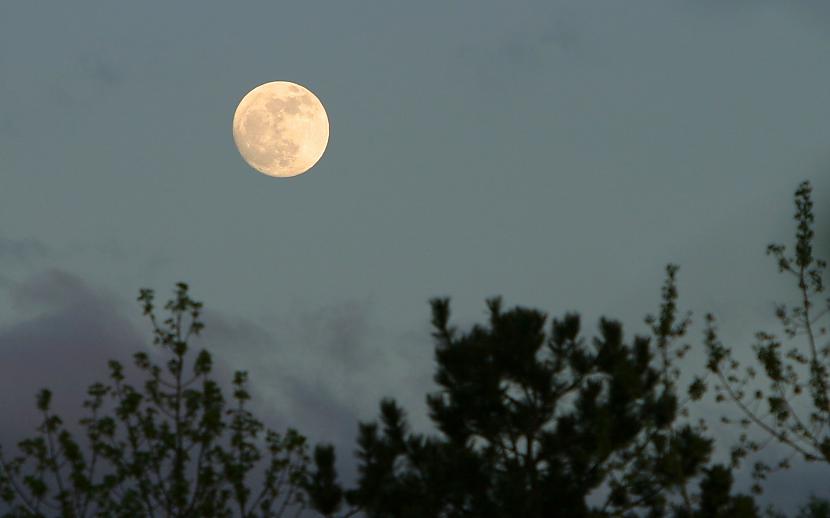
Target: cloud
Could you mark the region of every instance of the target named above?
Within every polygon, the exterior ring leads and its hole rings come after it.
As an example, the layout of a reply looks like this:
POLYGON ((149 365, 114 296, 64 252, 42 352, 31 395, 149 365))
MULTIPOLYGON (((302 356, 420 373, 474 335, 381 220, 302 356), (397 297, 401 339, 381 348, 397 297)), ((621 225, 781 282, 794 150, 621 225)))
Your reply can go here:
MULTIPOLYGON (((320 307, 297 309, 265 326, 246 318, 209 310, 204 313, 205 331, 191 342, 193 352, 206 347, 214 359, 213 378, 219 381, 228 399, 233 370, 249 371, 250 410, 269 427, 278 431, 292 426, 309 437, 311 444, 321 441, 336 444, 341 481, 352 484, 357 469, 353 453, 359 417, 373 418, 381 395, 397 380, 408 378, 400 373, 408 369, 405 361, 386 355, 369 326, 369 305, 361 301, 320 307)), ((2 288, 17 319, 0 329, 0 429, 0 442, 8 452, 21 438, 33 435, 40 419, 35 408, 35 394, 43 387, 53 391, 52 407, 75 433, 80 430, 76 422, 87 413, 81 404, 91 383, 109 380, 107 361, 114 358, 124 364, 128 383, 138 386, 141 378, 132 364, 132 354, 143 349, 150 352, 149 329, 136 322, 140 308, 96 287, 67 270, 53 269, 37 273, 19 282, 7 281, 2 288)))
POLYGON ((688 0, 687 5, 694 7, 701 7, 721 14, 727 12, 734 14, 744 14, 761 10, 768 10, 789 11, 813 22, 826 23, 830 18, 830 4, 824 0, 790 0, 786 2, 782 2, 775 0, 688 0))
POLYGON ((208 311, 205 316, 206 326, 203 338, 212 350, 240 369, 247 370, 258 377, 258 383, 269 387, 269 391, 279 391, 293 384, 313 385, 319 382, 331 388, 343 398, 350 399, 348 389, 351 384, 373 368, 375 363, 383 360, 386 352, 370 339, 371 332, 368 322, 368 303, 351 301, 346 303, 309 307, 298 306, 284 314, 272 316, 267 322, 258 322, 245 318, 208 311))
POLYGON ((46 258, 51 255, 50 249, 44 244, 38 240, 29 238, 23 239, 16 239, 0 237, 0 261, 14 262, 19 263, 25 263, 46 258))
POLYGON ((57 311, 74 306, 81 307, 88 307, 96 305, 102 296, 96 293, 78 277, 63 270, 53 269, 33 275, 25 281, 12 285, 8 292, 14 308, 19 311, 37 310, 52 311, 57 311))
POLYGON ((493 27, 493 32, 483 31, 481 38, 461 46, 458 52, 457 60, 460 66, 468 69, 485 85, 495 81, 499 85, 506 81, 511 82, 515 81, 515 74, 537 76, 566 55, 583 52, 585 48, 583 20, 577 11, 564 8, 560 6, 546 6, 538 8, 532 19, 522 18, 510 24, 511 28, 505 31, 501 26, 493 27))
POLYGON ((143 340, 116 300, 66 271, 54 270, 35 275, 22 282, 9 284, 5 288, 15 308, 24 315, 21 319, 0 329, 0 414, 5 425, 0 430, 0 439, 5 445, 14 438, 33 433, 38 419, 34 405, 36 393, 43 387, 53 391, 53 407, 65 416, 65 422, 74 422, 83 415, 80 402, 85 398, 86 389, 92 382, 107 380, 107 360, 116 359, 128 364, 131 353, 141 348, 143 340))
MULTIPOLYGON (((420 348, 423 358, 412 354, 414 341, 430 341, 426 333, 391 334, 372 324, 372 305, 367 301, 348 301, 343 303, 309 307, 299 306, 264 323, 208 309, 204 314, 205 331, 191 342, 192 350, 207 349, 214 359, 213 378, 219 381, 227 398, 233 369, 249 371, 250 410, 270 428, 280 431, 292 426, 308 437, 312 445, 320 441, 335 444, 341 482, 350 487, 356 479, 357 462, 354 456, 358 421, 376 418, 379 399, 387 395, 396 396, 408 411, 422 402, 431 372, 431 347, 420 348)), ((32 436, 40 419, 35 408, 35 394, 44 386, 53 391, 53 408, 74 432, 79 432, 77 421, 87 413, 81 406, 90 383, 109 380, 107 360, 118 359, 125 367, 128 382, 140 386, 137 369, 132 366, 132 355, 139 350, 150 350, 149 329, 138 322, 139 308, 131 301, 125 301, 64 269, 41 271, 19 282, 8 281, 0 290, 7 296, 16 319, 0 329, 0 442, 8 452, 21 438, 32 436)))
POLYGON ((16 139, 19 135, 19 130, 16 122, 10 114, 6 113, 0 113, 0 135, 4 136, 8 140, 14 138, 16 139))
POLYGON ((252 407, 268 426, 278 430, 294 426, 313 441, 334 442, 338 450, 338 464, 345 473, 354 472, 353 449, 361 403, 366 403, 366 394, 355 389, 355 385, 366 384, 366 378, 371 379, 373 349, 369 340, 365 306, 357 301, 314 308, 298 308, 263 325, 243 317, 227 315, 208 310, 205 314, 204 344, 213 354, 235 370, 247 370, 252 396, 252 407))
POLYGON ((113 61, 100 55, 94 54, 86 54, 79 59, 78 64, 78 68, 80 76, 93 83, 108 88, 114 88, 119 86, 124 82, 125 76, 124 71, 115 65, 113 61))
POLYGON ((409 413, 414 429, 424 429, 426 425, 425 392, 431 388, 432 364, 432 348, 428 332, 391 333, 375 323, 373 303, 367 300, 352 300, 344 302, 312 306, 297 304, 289 311, 261 322, 206 310, 205 319, 206 327, 202 337, 207 348, 234 369, 244 370, 249 373, 252 409, 269 427, 278 430, 294 426, 308 437, 311 443, 323 442, 335 444, 340 479, 348 486, 356 480, 357 462, 354 456, 359 421, 374 420, 377 416, 379 400, 386 396, 395 397, 409 413))
MULTIPOLYGON (((141 311, 134 301, 125 301, 68 271, 53 269, 34 274, 19 283, 6 279, 0 287, 10 302, 15 317, 12 322, 0 328, 0 423, 0 443, 8 444, 33 433, 39 418, 35 410, 35 394, 42 388, 49 388, 53 393, 53 408, 64 417, 64 423, 73 424, 86 413, 81 404, 91 383, 109 381, 108 360, 116 360, 124 365, 127 382, 139 387, 144 377, 133 365, 133 354, 144 350, 160 365, 166 361, 168 355, 151 346, 149 325, 136 323, 141 311), (12 414, 17 419, 4 419, 12 414)), ((213 378, 220 382, 225 394, 229 394, 231 368, 214 354, 213 378)), ((198 350, 204 345, 197 338, 192 342, 193 349, 198 350)), ((189 366, 195 358, 195 351, 186 358, 189 366)))
MULTIPOLYGON (((379 398, 385 395, 397 396, 410 415, 423 401, 424 394, 433 388, 430 383, 432 346, 426 328, 403 334, 390 333, 375 324, 370 301, 352 301, 306 308, 302 306, 264 323, 211 310, 205 311, 206 330, 193 343, 194 349, 206 348, 214 355, 214 378, 221 382, 226 395, 232 369, 248 370, 252 395, 251 410, 271 428, 280 431, 291 425, 310 438, 312 445, 318 441, 331 442, 336 448, 340 480, 348 487, 356 480, 357 462, 354 456, 357 421, 375 419, 379 398)), ((132 353, 147 348, 147 330, 133 321, 139 309, 65 270, 48 270, 3 288, 20 316, 19 321, 0 329, 0 443, 7 447, 23 437, 31 435, 38 422, 33 399, 38 389, 47 386, 54 392, 53 407, 71 424, 83 415, 80 403, 90 382, 107 379, 106 361, 114 358, 129 366, 132 353)), ((803 498, 789 497, 782 478, 772 478, 767 486, 767 496, 763 499, 789 509, 802 502, 803 498)), ((812 483, 818 473, 811 467, 798 464, 784 476, 786 481, 799 480, 820 494, 821 486, 812 483)), ((744 473, 739 478, 738 489, 745 490, 748 480, 744 473)), ((135 383, 134 370, 128 369, 128 379, 135 383)))
MULTIPOLYGON (((26 437, 33 437, 42 418, 35 407, 36 393, 47 387, 53 394, 51 407, 86 449, 86 441, 77 420, 88 414, 82 406, 88 386, 96 381, 109 382, 108 360, 114 359, 124 364, 126 381, 139 388, 143 377, 131 363, 134 352, 146 350, 157 364, 163 364, 167 354, 160 354, 149 345, 149 330, 138 326, 134 320, 140 311, 134 303, 130 304, 65 270, 55 269, 37 273, 20 282, 7 281, 0 289, 10 299, 17 318, 15 322, 0 328, 0 442, 6 454, 12 456, 17 454, 17 442, 26 437)), ((245 321, 213 313, 208 316, 213 324, 213 341, 221 340, 227 343, 256 342, 265 336, 245 321)), ((213 355, 212 378, 218 381, 226 398, 230 399, 231 370, 221 353, 213 355)), ((195 358, 195 351, 209 344, 197 337, 193 342, 188 364, 195 358)), ((258 411, 254 414, 273 428, 276 413, 264 415, 258 411)), ((255 470, 249 482, 254 486, 262 483, 262 474, 255 470)), ((267 412, 272 409, 255 400, 252 406, 267 412)), ((291 422, 302 432, 303 428, 291 422)))
POLYGON ((88 108, 100 104, 103 98, 123 86, 125 79, 125 75, 122 69, 115 65, 113 60, 102 55, 89 53, 79 57, 69 70, 65 70, 63 76, 46 86, 49 96, 58 106, 68 109, 88 108))

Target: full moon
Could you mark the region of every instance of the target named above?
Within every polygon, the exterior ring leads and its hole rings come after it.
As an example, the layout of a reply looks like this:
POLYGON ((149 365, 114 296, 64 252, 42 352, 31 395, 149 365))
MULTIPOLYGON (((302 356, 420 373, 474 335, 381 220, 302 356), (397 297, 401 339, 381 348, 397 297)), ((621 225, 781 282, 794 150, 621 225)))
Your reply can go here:
POLYGON ((290 177, 302 174, 316 164, 322 156, 328 143, 329 131, 328 117, 320 100, 309 89, 291 82, 277 81, 263 84, 253 89, 240 101, 233 118, 233 135, 235 143, 244 160, 257 171, 273 177, 290 177))

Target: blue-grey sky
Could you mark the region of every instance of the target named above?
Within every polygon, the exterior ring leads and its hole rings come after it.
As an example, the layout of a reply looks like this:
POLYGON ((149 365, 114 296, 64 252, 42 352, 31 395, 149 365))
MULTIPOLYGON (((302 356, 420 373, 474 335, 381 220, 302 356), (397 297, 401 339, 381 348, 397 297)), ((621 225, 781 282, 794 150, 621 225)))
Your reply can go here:
MULTIPOLYGON (((600 314, 621 318, 630 333, 644 331, 642 316, 656 308, 665 263, 679 262, 682 303, 697 314, 718 311, 726 337, 746 345, 786 288, 762 253, 767 242, 790 238, 791 194, 802 179, 812 180, 822 201, 830 159, 830 6, 819 0, 600 0, 268 2, 36 2, 5 0, 0 4, 0 327, 1 411, 26 412, 39 385, 83 387, 113 353, 126 357, 147 334, 134 299, 140 287, 156 288, 163 298, 182 279, 209 308, 205 341, 227 369, 248 369, 256 394, 276 422, 295 424, 314 439, 337 442, 344 470, 349 473, 357 419, 373 418, 379 397, 392 394, 406 404, 417 426, 426 426, 424 393, 433 386, 427 299, 449 294, 459 324, 484 316, 484 298, 501 293, 506 303, 540 307, 557 316, 572 309, 582 312, 589 332, 600 314), (234 148, 230 123, 238 101, 253 87, 274 80, 294 81, 311 89, 325 104, 331 124, 330 144, 322 160, 308 173, 293 179, 272 179, 249 169, 234 148), (59 358, 80 362, 91 370, 67 369, 59 358), (47 369, 37 362, 43 356, 57 359, 47 369)), ((815 484, 793 494, 782 477, 771 481, 770 494, 786 506, 803 500, 815 484)), ((830 215, 818 204, 819 228, 830 215)))

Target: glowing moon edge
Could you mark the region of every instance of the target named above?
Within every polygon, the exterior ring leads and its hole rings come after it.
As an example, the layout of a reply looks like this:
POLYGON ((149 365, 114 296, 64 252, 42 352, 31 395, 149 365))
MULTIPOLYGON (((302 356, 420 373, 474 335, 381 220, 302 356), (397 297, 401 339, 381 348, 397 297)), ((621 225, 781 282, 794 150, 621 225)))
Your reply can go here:
POLYGON ((322 158, 329 141, 329 121, 324 106, 317 96, 304 86, 289 81, 274 81, 257 86, 246 94, 239 103, 233 116, 233 135, 236 146, 242 157, 251 167, 263 174, 274 177, 293 177, 307 172, 322 158))

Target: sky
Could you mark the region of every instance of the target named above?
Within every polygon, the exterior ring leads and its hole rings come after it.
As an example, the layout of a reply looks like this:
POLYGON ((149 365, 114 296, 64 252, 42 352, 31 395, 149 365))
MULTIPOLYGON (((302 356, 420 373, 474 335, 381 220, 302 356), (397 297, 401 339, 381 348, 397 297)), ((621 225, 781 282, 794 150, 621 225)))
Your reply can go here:
MULTIPOLYGON (((295 425, 312 439, 336 443, 345 480, 353 476, 356 421, 374 418, 380 397, 394 396, 409 410, 415 428, 428 429, 424 394, 434 388, 428 299, 449 295, 456 324, 463 327, 484 318, 486 297, 502 295, 506 303, 542 308, 552 316, 578 310, 590 335, 600 314, 621 319, 628 333, 645 332, 642 317, 657 310, 665 263, 679 263, 681 304, 697 316, 689 373, 702 364, 700 315, 712 310, 720 316, 724 337, 747 349, 756 326, 771 326, 772 302, 792 295, 763 251, 768 242, 791 240, 792 192, 804 178, 814 183, 820 241, 829 252, 826 174, 830 165, 830 6, 820 0, 600 0, 269 2, 51 2, 4 0, 0 10, 0 413, 21 417, 0 427, 0 436, 13 437, 34 422, 33 395, 43 384, 57 388, 56 406, 73 407, 89 382, 106 377, 106 359, 128 356, 146 343, 148 327, 134 298, 144 286, 166 299, 177 281, 185 281, 207 308, 204 344, 215 354, 221 373, 247 369, 261 412, 275 426, 295 425), (232 142, 231 121, 240 98, 260 83, 289 80, 310 88, 325 105, 331 125, 327 152, 313 169, 297 178, 275 179, 256 173, 242 160, 232 142)), ((766 499, 789 507, 822 490, 808 467, 769 481, 766 499), (800 477, 799 491, 789 490, 792 477, 800 477)))

